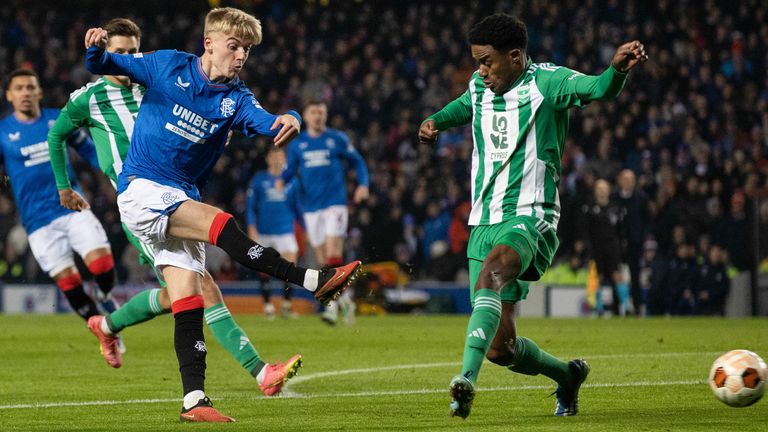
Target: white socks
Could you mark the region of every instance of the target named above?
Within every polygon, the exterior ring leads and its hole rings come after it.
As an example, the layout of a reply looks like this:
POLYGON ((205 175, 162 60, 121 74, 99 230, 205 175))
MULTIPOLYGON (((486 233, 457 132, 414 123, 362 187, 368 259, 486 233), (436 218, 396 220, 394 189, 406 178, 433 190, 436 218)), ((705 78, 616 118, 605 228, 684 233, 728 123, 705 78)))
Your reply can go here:
POLYGON ((183 402, 183 406, 185 410, 190 409, 199 403, 201 399, 205 399, 205 393, 201 390, 194 390, 184 396, 183 402))
POLYGON ((113 333, 109 327, 107 321, 106 316, 105 318, 101 320, 101 324, 100 325, 102 332, 103 332, 108 335, 113 335, 113 333))
POLYGON ((312 269, 307 269, 305 275, 303 286, 306 289, 312 292, 316 291, 318 287, 319 275, 319 271, 312 269))

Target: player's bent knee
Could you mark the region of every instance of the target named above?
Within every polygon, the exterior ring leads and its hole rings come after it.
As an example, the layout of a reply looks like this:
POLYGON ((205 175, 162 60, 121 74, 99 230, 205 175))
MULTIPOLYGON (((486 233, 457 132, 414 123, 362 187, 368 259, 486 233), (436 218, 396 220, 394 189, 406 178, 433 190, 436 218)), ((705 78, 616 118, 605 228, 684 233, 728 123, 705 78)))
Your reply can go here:
POLYGON ((205 305, 206 308, 222 303, 224 300, 220 288, 216 283, 212 277, 209 272, 206 271, 202 279, 202 293, 205 305))
POLYGON ((498 365, 503 366, 508 366, 512 364, 513 359, 513 355, 509 348, 506 346, 500 349, 496 348, 492 346, 486 354, 486 358, 491 362, 498 365))

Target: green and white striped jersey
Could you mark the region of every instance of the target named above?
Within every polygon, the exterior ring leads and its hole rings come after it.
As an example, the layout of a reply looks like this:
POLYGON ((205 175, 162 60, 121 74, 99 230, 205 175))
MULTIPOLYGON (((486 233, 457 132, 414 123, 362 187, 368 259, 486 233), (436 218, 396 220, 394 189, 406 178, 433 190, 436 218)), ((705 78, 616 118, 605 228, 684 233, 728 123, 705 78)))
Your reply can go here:
POLYGON ((94 141, 101 170, 115 185, 128 151, 136 117, 145 91, 144 87, 134 83, 129 87, 118 85, 103 77, 71 93, 69 100, 49 134, 49 147, 51 151, 51 159, 59 189, 70 188, 63 162, 59 163, 58 159, 64 156, 63 138, 78 127, 87 127, 94 141))
POLYGON ((429 119, 434 119, 438 130, 471 122, 474 148, 471 169, 472 189, 471 193, 472 207, 469 219, 469 225, 492 225, 506 221, 513 217, 525 215, 536 217, 553 228, 557 227, 560 215, 558 187, 561 170, 561 157, 569 123, 568 108, 583 105, 592 101, 615 97, 622 89, 626 76, 610 67, 599 76, 590 76, 548 63, 535 64, 529 61, 529 66, 504 95, 496 95, 485 86, 477 71, 472 75, 467 91, 429 119))

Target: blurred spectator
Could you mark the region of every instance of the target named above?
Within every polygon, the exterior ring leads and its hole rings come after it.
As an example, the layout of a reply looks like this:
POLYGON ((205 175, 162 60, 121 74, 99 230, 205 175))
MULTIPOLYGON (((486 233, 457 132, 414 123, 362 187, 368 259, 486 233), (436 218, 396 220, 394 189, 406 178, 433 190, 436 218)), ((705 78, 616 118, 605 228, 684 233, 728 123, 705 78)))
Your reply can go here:
POLYGON ((617 179, 618 189, 613 198, 622 210, 623 219, 621 235, 623 242, 623 257, 629 268, 630 276, 630 292, 635 313, 640 314, 643 305, 640 278, 640 260, 642 255, 644 242, 649 232, 651 221, 647 200, 643 192, 636 189, 636 176, 631 170, 625 169, 620 172, 617 179))
POLYGON ((725 264, 725 255, 722 249, 719 245, 711 245, 706 262, 700 266, 700 272, 697 283, 696 304, 696 313, 702 315, 725 315, 725 301, 730 288, 730 282, 725 264))
POLYGON ((621 239, 620 235, 623 229, 623 209, 616 203, 611 201, 610 184, 604 180, 595 181, 593 200, 589 203, 582 206, 580 228, 582 232, 581 239, 586 243, 589 254, 596 264, 601 283, 605 283, 611 286, 613 293, 613 300, 610 308, 614 315, 623 314, 627 311, 624 308, 625 299, 628 295, 626 283, 621 273, 621 239))

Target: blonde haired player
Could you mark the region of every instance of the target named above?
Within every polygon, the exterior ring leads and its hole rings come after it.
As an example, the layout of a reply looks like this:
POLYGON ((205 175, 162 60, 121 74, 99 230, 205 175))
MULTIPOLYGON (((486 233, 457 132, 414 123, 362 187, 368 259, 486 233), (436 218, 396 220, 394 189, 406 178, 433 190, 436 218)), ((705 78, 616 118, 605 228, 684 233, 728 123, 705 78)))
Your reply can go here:
MULTIPOLYGON (((127 76, 147 89, 136 122, 129 151, 117 184, 119 209, 122 221, 137 238, 151 247, 155 257, 155 264, 166 283, 175 322, 174 345, 179 362, 184 394, 181 419, 186 421, 225 422, 234 420, 214 409, 204 391, 206 348, 202 330, 203 306, 201 288, 205 259, 203 241, 218 246, 243 265, 304 287, 313 292, 319 300, 326 302, 339 295, 360 266, 359 260, 340 267, 322 271, 298 267, 283 258, 273 248, 266 248, 249 239, 230 214, 201 202, 201 192, 215 163, 223 152, 229 131, 235 129, 248 136, 265 135, 273 137, 275 146, 284 145, 297 135, 300 129, 300 118, 294 110, 280 116, 266 112, 238 76, 253 45, 261 42, 261 24, 252 16, 235 8, 216 8, 205 17, 204 52, 200 57, 182 52, 167 50, 129 55, 112 54, 105 50, 108 34, 101 28, 90 28, 85 35, 86 66, 92 73, 127 76)), ((294 373, 299 364, 296 360, 286 375, 294 373)))

